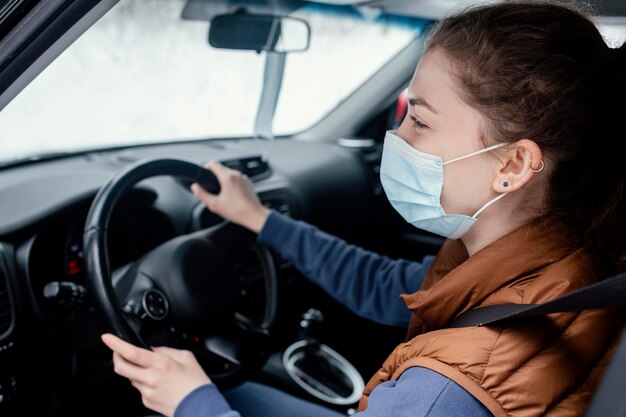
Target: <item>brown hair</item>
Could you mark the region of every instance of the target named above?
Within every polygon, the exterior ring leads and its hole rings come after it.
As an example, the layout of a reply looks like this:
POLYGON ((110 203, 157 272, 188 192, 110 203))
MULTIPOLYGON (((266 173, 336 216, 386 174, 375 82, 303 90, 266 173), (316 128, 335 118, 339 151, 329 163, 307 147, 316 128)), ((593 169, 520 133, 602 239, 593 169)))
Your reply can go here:
POLYGON ((623 269, 626 250, 626 206, 624 200, 625 173, 623 158, 616 148, 626 137, 626 42, 620 49, 610 49, 594 24, 582 11, 571 6, 547 1, 517 1, 471 8, 441 20, 428 39, 427 49, 439 49, 452 59, 462 98, 482 113, 487 120, 486 135, 496 142, 514 142, 523 138, 532 139, 542 148, 549 175, 546 193, 546 211, 541 216, 566 227, 579 241, 579 246, 586 246, 599 256, 608 273, 623 269))

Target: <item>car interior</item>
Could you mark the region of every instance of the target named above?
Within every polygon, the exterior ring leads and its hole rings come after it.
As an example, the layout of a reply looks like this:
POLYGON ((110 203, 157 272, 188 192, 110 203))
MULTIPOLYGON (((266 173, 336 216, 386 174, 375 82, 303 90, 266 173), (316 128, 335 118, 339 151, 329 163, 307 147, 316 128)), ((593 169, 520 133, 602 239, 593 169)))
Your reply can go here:
MULTIPOLYGON (((403 339, 407 329, 358 316, 311 282, 287 260, 257 243, 254 235, 210 212, 190 191, 191 184, 198 183, 211 192, 220 192, 215 178, 201 166, 211 159, 249 175, 263 205, 363 248, 391 257, 420 261, 424 256, 436 254, 444 238, 411 227, 387 202, 378 175, 385 131, 396 128, 406 115, 406 89, 421 54, 430 25, 452 10, 481 2, 430 0, 313 1, 197 0, 0 0, 0 297, 0 415, 75 416, 111 415, 140 416, 150 414, 129 382, 113 373, 111 351, 100 341, 100 334, 110 330, 141 346, 165 345, 192 350, 220 389, 228 389, 251 379, 349 415, 355 411, 364 384, 403 339), (96 68, 110 61, 119 64, 119 78, 127 76, 143 58, 140 48, 154 49, 149 73, 140 73, 128 83, 138 88, 120 96, 96 68), (373 25, 372 37, 389 34, 378 46, 356 46, 359 34, 342 44, 355 21, 373 25), (197 50, 177 45, 187 39, 162 24, 172 17, 197 38, 197 50), (224 54, 210 61, 211 73, 198 63, 185 67, 181 62, 210 49, 224 54), (353 51, 357 68, 380 54, 367 73, 333 58, 353 51), (113 19, 123 15, 141 22, 137 37, 123 24, 114 32, 113 19), (299 57, 319 49, 331 50, 330 59, 300 63, 299 57), (176 93, 201 89, 201 100, 186 107, 176 93), (121 97, 135 100, 146 116, 132 118, 121 97), (252 77, 241 81, 232 68, 248 66, 252 77), (315 93, 335 100, 325 107, 316 103, 315 93), (92 71, 73 72, 86 61, 95 63, 92 71), (211 80, 211 84, 193 84, 192 73, 211 80), (201 120, 216 107, 215 126, 201 120), (356 84, 344 88, 335 80, 352 77, 356 84), (308 66, 314 68, 299 79, 291 74, 308 66), (149 96, 152 80, 165 89, 149 96), (239 61, 229 67, 224 57, 246 56, 239 61), (67 80, 55 92, 56 76, 67 80), (117 132, 124 142, 108 141, 117 132), (250 127, 238 131, 242 117, 250 127), (145 11, 137 3, 154 3, 145 11), (221 117, 225 127, 215 127, 221 117), (240 90, 251 96, 235 96, 240 90)), ((626 6, 622 0, 591 2, 599 23, 609 35, 626 41, 626 6)), ((602 400, 613 416, 626 415, 624 409, 602 400)))

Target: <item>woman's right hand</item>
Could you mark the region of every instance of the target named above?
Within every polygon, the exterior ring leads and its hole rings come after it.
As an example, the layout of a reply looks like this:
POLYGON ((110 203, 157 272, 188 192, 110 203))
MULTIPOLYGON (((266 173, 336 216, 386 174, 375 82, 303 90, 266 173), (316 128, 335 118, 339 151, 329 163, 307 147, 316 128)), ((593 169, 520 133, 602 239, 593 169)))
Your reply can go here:
POLYGON ((198 184, 194 183, 191 188, 197 199, 205 203, 212 212, 231 222, 241 225, 256 233, 260 232, 270 212, 268 208, 263 206, 254 189, 250 179, 239 171, 226 167, 216 160, 211 160, 203 166, 215 174, 221 189, 218 195, 209 193, 198 184))

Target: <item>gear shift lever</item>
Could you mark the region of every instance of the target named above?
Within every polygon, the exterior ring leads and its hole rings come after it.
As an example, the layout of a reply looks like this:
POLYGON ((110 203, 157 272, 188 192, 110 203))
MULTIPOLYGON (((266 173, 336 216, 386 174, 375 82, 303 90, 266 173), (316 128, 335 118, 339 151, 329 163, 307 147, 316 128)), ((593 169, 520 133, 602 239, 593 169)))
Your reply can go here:
POLYGON ((300 326, 301 338, 309 342, 307 345, 309 351, 314 351, 319 348, 318 329, 321 322, 325 319, 322 313, 319 309, 310 308, 304 313, 300 322, 300 326))
POLYGON ((352 384, 346 377, 344 373, 330 362, 327 354, 322 351, 321 344, 319 337, 319 328, 324 317, 320 310, 310 308, 304 313, 300 322, 301 337, 306 343, 303 349, 303 357, 298 361, 297 366, 308 375, 314 378, 335 393, 341 395, 349 395, 352 388, 352 384))

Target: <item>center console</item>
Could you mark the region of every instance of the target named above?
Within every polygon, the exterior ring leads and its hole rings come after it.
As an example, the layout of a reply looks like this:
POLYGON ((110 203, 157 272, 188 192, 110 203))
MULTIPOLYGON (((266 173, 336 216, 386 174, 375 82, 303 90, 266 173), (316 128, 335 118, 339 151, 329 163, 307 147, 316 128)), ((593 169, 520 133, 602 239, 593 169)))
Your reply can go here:
POLYGON ((270 375, 270 380, 263 381, 296 396, 321 404, 330 408, 350 414, 354 412, 361 397, 364 387, 364 380, 356 368, 343 356, 332 347, 322 342, 317 335, 317 329, 324 318, 322 313, 315 309, 309 309, 304 313, 300 322, 300 336, 282 351, 269 359, 266 370, 270 375))

